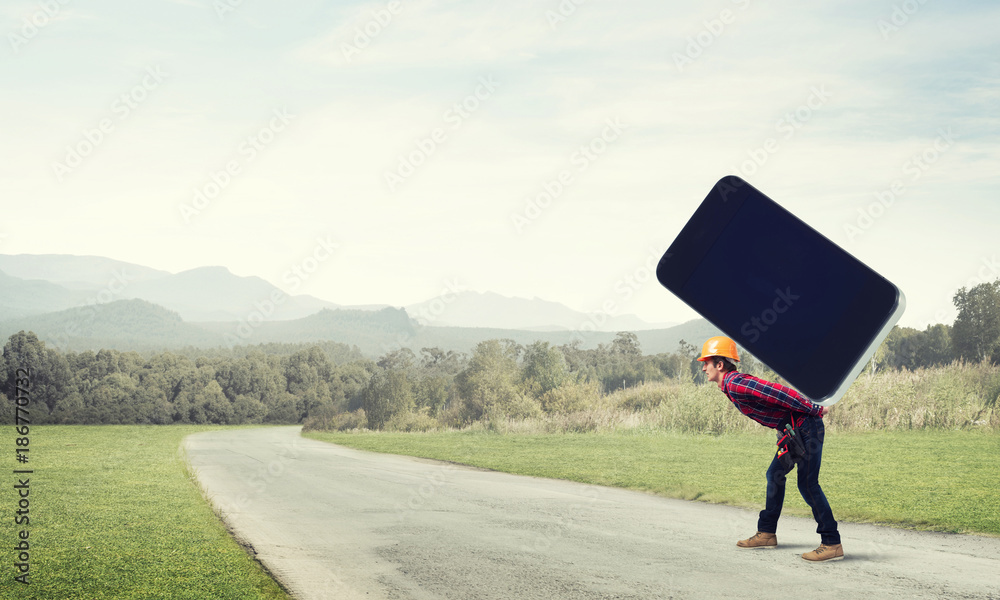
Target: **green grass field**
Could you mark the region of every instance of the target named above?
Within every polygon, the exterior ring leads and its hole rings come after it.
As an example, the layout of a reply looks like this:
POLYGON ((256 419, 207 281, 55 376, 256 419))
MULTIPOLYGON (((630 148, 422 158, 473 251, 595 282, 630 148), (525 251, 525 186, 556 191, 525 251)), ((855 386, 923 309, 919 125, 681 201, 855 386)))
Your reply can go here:
MULTIPOLYGON (((664 432, 632 432, 528 435, 457 432, 433 433, 345 433, 307 432, 306 437, 373 451, 410 455, 456 462, 507 472, 643 490, 671 497, 727 504, 758 509, 763 507, 765 491, 764 474, 775 450, 773 435, 762 428, 760 432, 726 434, 718 436, 664 432)), ((1000 481, 997 476, 1000 459, 1000 435, 980 432, 927 430, 910 432, 828 433, 824 449, 824 458, 820 481, 838 520, 887 524, 939 531, 1000 535, 1000 481)), ((811 514, 795 488, 793 473, 786 494, 785 513, 806 516, 811 514)))
MULTIPOLYGON (((6 516, 0 529, 4 578, 0 582, 0 598, 90 599, 121 598, 245 598, 282 599, 289 598, 231 538, 190 478, 178 449, 183 436, 211 427, 175 426, 39 426, 31 429, 30 532, 30 586, 14 582, 18 526, 13 523, 17 505, 15 465, 13 426, 8 439, 7 478, 0 502, 6 516)), ((764 496, 763 473, 773 452, 773 439, 767 432, 711 435, 635 431, 614 433, 528 435, 458 432, 427 434, 345 433, 308 433, 309 437, 365 449, 442 459, 504 471, 645 490, 668 496, 759 508, 764 496)), ((888 523, 925 529, 1000 535, 1000 484, 997 479, 1000 435, 974 432, 926 431, 828 434, 821 481, 839 520, 888 523)), ((787 511, 807 517, 807 508, 794 489, 790 489, 786 501, 787 511)))
POLYGON ((289 598, 246 552, 232 539, 189 476, 178 446, 185 435, 214 428, 191 426, 34 426, 30 433, 30 464, 14 466, 14 429, 11 425, 6 439, 4 491, 0 495, 0 508, 4 515, 0 529, 0 559, 4 576, 0 582, 0 598, 77 599, 141 598, 206 600, 211 598, 268 599, 289 598), (18 503, 12 469, 28 467, 36 471, 30 476, 30 585, 15 583, 16 535, 23 528, 13 522, 18 503))

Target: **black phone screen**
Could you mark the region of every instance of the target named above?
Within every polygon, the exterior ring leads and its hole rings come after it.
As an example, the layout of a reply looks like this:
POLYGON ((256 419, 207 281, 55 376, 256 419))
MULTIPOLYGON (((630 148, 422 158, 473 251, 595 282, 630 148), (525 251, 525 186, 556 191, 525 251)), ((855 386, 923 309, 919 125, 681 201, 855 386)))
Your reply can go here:
POLYGON ((810 398, 817 400, 833 396, 858 365, 888 322, 898 319, 902 301, 898 288, 737 176, 720 179, 660 261, 657 272, 659 281, 691 307, 810 398))

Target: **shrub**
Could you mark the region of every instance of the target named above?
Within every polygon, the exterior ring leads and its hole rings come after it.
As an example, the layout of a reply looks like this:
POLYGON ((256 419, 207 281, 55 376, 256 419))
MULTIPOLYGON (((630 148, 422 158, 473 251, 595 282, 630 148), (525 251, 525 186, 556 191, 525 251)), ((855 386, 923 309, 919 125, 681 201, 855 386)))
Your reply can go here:
POLYGON ((309 417, 303 422, 303 431, 315 430, 322 431, 329 431, 335 429, 334 424, 340 415, 336 411, 332 405, 325 405, 311 412, 309 417))
POLYGON ((364 409, 358 409, 349 413, 342 414, 338 419, 334 427, 339 431, 363 429, 367 428, 368 418, 364 409))
POLYGON ((326 411, 320 411, 318 414, 310 416, 303 424, 303 430, 340 431, 362 429, 366 428, 367 424, 367 417, 363 409, 359 409, 353 412, 332 414, 326 411))
POLYGON ((601 399, 600 385, 596 382, 584 383, 568 382, 545 393, 541 399, 542 410, 547 413, 565 414, 585 410, 596 405, 601 399))
POLYGON ((409 432, 423 432, 437 430, 442 428, 441 424, 435 419, 428 415, 426 411, 409 411, 397 413, 390 418, 385 424, 384 429, 388 431, 409 432))
POLYGON ((543 412, 540 403, 529 396, 521 394, 517 394, 508 398, 508 400, 502 404, 492 404, 487 406, 484 413, 484 420, 488 422, 499 420, 511 420, 538 418, 542 416, 543 412))

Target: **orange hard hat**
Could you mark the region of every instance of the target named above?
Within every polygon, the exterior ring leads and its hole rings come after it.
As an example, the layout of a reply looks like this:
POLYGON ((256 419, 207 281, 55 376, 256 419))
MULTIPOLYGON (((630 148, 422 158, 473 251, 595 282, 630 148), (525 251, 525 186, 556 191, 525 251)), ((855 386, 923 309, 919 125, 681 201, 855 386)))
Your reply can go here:
POLYGON ((738 356, 736 343, 731 339, 724 336, 716 336, 710 338, 704 343, 701 356, 696 360, 701 361, 705 361, 714 356, 729 358, 738 362, 740 360, 738 356))

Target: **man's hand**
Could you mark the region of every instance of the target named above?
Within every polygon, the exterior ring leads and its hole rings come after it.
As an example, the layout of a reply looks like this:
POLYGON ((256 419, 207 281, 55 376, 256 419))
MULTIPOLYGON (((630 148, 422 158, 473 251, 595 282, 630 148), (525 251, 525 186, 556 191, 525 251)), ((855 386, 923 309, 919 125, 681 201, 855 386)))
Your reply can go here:
POLYGON ((825 417, 829 412, 829 410, 830 410, 828 406, 822 406, 821 409, 821 417, 825 417))

